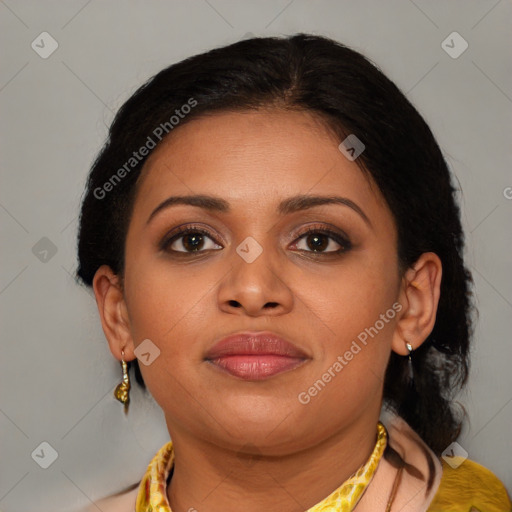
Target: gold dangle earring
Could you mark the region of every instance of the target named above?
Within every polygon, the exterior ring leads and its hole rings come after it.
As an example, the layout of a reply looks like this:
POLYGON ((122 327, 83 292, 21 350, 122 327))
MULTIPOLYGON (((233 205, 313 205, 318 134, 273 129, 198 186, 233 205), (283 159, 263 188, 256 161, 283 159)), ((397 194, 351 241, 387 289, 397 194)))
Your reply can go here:
POLYGON ((122 368, 123 376, 122 382, 115 388, 114 394, 115 398, 124 404, 124 411, 127 415, 130 398, 129 400, 130 381, 127 364, 124 360, 124 352, 122 349, 122 359, 121 364, 122 368))

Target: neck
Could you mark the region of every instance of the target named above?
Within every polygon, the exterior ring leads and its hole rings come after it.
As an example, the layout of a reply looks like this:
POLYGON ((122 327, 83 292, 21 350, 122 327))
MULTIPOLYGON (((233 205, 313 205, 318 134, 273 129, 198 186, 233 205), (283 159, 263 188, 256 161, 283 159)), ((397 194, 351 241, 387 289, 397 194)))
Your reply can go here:
POLYGON ((248 512, 289 512, 308 509, 324 499, 362 466, 368 460, 375 446, 378 414, 372 420, 366 416, 319 443, 311 446, 303 446, 295 452, 282 456, 251 456, 248 450, 233 451, 222 448, 215 444, 194 438, 178 428, 173 428, 171 434, 176 458, 172 478, 167 490, 167 496, 173 512, 187 512, 195 509, 221 512, 242 508, 248 512))

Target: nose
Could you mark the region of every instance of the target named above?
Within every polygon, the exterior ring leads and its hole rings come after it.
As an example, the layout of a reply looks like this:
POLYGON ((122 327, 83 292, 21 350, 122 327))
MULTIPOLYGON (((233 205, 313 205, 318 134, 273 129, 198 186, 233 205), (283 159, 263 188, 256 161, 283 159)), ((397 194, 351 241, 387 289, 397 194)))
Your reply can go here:
POLYGON ((293 298, 292 291, 285 282, 285 275, 281 261, 280 269, 277 264, 278 255, 273 253, 271 249, 265 247, 261 254, 252 262, 244 260, 238 253, 234 252, 230 262, 232 267, 222 280, 218 289, 218 302, 221 310, 228 313, 251 316, 275 316, 285 314, 293 308, 293 298))

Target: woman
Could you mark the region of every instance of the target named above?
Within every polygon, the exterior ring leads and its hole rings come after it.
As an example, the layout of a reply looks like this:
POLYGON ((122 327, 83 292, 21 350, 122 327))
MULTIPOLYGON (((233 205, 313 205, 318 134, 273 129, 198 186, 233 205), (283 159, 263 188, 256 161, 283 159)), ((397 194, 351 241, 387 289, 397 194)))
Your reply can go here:
POLYGON ((163 410, 171 440, 156 453, 139 483, 101 503, 101 510, 152 511, 277 511, 504 511, 512 507, 504 486, 489 470, 461 456, 461 447, 453 444, 460 432, 463 416, 454 409, 453 396, 467 379, 471 318, 471 277, 463 262, 463 235, 449 170, 427 124, 394 84, 362 55, 330 39, 302 34, 284 38, 253 38, 186 59, 158 73, 126 102, 114 120, 107 143, 93 165, 82 207, 79 235, 79 278, 94 290, 105 335, 113 355, 122 362, 123 378, 115 396, 127 406, 132 363, 138 384, 146 386, 163 410))

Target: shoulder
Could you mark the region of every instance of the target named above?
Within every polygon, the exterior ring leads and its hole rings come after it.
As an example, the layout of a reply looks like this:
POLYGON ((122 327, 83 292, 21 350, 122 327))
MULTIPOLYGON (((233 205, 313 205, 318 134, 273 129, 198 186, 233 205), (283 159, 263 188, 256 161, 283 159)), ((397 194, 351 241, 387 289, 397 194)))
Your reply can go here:
POLYGON ((444 512, 448 510, 455 512, 461 511, 476 510, 488 512, 512 512, 512 503, 505 487, 501 481, 488 469, 474 461, 455 456, 450 458, 450 464, 442 459, 443 472, 439 487, 435 496, 429 507, 427 512, 444 512))

